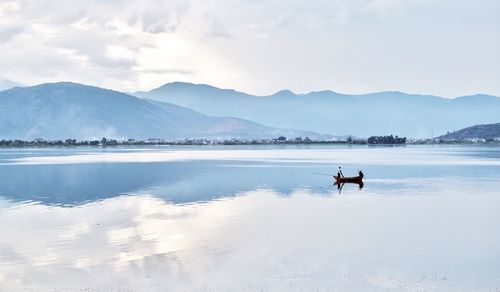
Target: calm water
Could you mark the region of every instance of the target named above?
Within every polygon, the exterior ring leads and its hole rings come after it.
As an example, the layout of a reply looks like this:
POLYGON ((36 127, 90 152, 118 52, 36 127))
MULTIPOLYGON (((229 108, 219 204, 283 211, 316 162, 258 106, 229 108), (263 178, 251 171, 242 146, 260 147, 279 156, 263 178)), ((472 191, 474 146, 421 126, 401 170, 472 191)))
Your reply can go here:
POLYGON ((0 149, 0 291, 380 291, 500 291, 500 147, 431 146, 383 147, 262 147, 174 147, 86 149, 0 149), (348 183, 339 191, 328 174, 334 173, 341 164, 345 175, 354 175, 362 168, 366 176, 364 188, 348 183))

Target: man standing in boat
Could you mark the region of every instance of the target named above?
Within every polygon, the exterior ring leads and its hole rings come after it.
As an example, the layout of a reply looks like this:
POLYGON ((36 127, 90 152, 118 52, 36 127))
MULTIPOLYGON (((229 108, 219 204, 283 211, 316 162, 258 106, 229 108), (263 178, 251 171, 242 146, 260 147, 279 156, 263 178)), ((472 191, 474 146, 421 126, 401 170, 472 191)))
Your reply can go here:
POLYGON ((337 177, 340 178, 344 178, 344 176, 342 172, 340 165, 338 170, 337 177))

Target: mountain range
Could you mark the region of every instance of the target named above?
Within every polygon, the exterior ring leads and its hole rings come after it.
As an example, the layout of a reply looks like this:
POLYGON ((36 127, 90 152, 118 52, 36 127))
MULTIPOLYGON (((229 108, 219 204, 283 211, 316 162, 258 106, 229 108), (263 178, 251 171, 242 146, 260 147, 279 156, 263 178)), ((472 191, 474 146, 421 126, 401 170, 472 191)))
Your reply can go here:
POLYGON ((17 87, 0 92, 0 139, 33 139, 37 138, 52 139, 60 139, 71 138, 82 139, 119 138, 126 137, 138 139, 159 138, 177 139, 188 138, 272 138, 282 135, 319 137, 320 135, 311 132, 273 128, 254 122, 238 118, 226 117, 213 117, 198 113, 190 109, 168 103, 142 99, 116 91, 69 82, 43 84, 29 87, 17 87))
POLYGON ((299 129, 334 135, 352 135, 360 137, 391 134, 416 138, 426 138, 476 124, 494 123, 499 121, 500 105, 500 97, 481 94, 449 99, 431 95, 422 95, 410 94, 394 91, 356 95, 348 95, 326 90, 300 94, 296 94, 288 90, 283 90, 269 96, 257 96, 229 89, 222 89, 207 85, 175 82, 166 84, 150 91, 133 93, 139 97, 162 101, 190 108, 204 114, 218 116, 232 116, 250 120, 275 127, 299 129))
POLYGON ((312 138, 329 138, 336 136, 353 135, 359 137, 391 134, 413 138, 426 138, 473 125, 499 122, 500 98, 487 95, 475 95, 448 99, 430 95, 415 95, 398 92, 386 92, 357 95, 349 95, 328 91, 321 91, 298 95, 286 89, 269 96, 256 96, 229 89, 222 89, 207 85, 176 82, 166 84, 150 91, 128 94, 108 89, 68 82, 58 82, 26 87, 16 87, 0 92, 0 139, 57 139, 74 138, 78 139, 121 138, 125 137, 138 139, 159 138, 175 139, 192 138, 242 138, 246 139, 308 136, 312 138))

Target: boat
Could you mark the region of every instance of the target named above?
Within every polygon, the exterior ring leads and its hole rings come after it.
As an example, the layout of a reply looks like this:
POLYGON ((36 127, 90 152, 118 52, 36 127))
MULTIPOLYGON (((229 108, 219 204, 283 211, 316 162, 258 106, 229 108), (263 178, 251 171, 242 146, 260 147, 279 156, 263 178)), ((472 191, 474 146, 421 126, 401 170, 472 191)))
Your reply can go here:
POLYGON ((335 178, 336 183, 340 184, 345 183, 355 183, 359 184, 362 183, 363 176, 349 177, 345 177, 333 176, 334 180, 335 178))

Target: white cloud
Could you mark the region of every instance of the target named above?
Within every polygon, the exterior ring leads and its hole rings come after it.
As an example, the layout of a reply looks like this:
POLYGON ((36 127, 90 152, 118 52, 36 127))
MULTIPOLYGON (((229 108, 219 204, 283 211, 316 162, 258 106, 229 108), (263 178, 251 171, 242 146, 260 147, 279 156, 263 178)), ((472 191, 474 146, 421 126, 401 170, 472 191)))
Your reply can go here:
POLYGON ((104 1, 20 0, 0 2, 0 71, 5 78, 28 84, 61 80, 72 80, 127 91, 147 89, 172 81, 187 81, 210 84, 264 94, 287 88, 300 92, 323 89, 356 93, 369 91, 396 90, 452 96, 481 92, 500 95, 500 84, 495 76, 500 76, 500 4, 492 0, 475 1, 393 0, 316 0, 312 1, 294 0, 247 1, 241 0, 160 0, 104 1))

